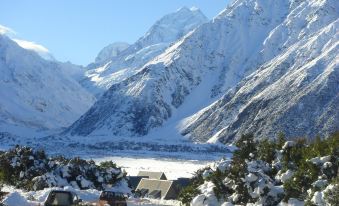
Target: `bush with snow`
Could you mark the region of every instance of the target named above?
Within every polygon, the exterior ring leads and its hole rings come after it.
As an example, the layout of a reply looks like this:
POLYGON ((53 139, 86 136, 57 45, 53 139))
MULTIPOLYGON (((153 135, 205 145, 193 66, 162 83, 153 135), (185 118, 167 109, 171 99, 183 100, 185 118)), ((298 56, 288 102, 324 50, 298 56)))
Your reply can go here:
POLYGON ((252 135, 244 135, 235 143, 238 148, 234 153, 231 160, 223 160, 218 162, 213 166, 200 171, 196 175, 194 184, 189 185, 190 190, 183 190, 181 196, 190 197, 191 202, 180 200, 186 205, 230 205, 234 204, 245 205, 264 205, 293 204, 297 202, 308 205, 339 205, 338 197, 339 139, 339 132, 338 132, 325 139, 317 138, 313 141, 307 141, 303 138, 285 142, 283 135, 280 134, 275 142, 267 140, 255 141, 252 135), (194 195, 188 194, 194 190, 194 195))
POLYGON ((45 188, 71 186, 78 189, 98 189, 100 190, 111 187, 125 179, 125 174, 112 162, 104 162, 97 166, 93 160, 88 161, 78 158, 73 158, 69 159, 61 156, 55 157, 48 157, 43 150, 35 150, 29 147, 20 147, 18 146, 8 151, 0 153, 0 183, 9 185, 28 190, 41 190, 45 188))
POLYGON ((192 200, 199 194, 200 194, 200 190, 197 188, 204 183, 203 174, 205 170, 210 170, 210 167, 209 167, 196 171, 194 176, 191 180, 189 185, 181 190, 180 194, 178 199, 185 205, 189 205, 192 200))
POLYGON ((335 183, 333 184, 328 185, 324 191, 323 191, 325 202, 330 205, 339 205, 339 177, 337 177, 335 183))

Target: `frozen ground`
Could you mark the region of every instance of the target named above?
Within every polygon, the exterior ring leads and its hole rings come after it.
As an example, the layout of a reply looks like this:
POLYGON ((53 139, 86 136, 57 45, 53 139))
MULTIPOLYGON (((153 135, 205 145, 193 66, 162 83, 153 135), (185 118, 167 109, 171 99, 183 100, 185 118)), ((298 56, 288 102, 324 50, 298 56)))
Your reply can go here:
POLYGON ((114 139, 106 137, 86 137, 82 139, 53 136, 41 137, 42 136, 23 138, 20 136, 15 136, 8 133, 0 133, 0 150, 6 150, 12 148, 16 145, 30 146, 34 148, 43 148, 49 156, 60 155, 68 157, 79 157, 87 159, 92 159, 98 162, 107 160, 111 160, 124 169, 131 176, 136 175, 140 170, 153 171, 161 171, 165 173, 169 179, 175 179, 179 177, 190 177, 199 169, 204 167, 209 163, 220 159, 224 157, 230 157, 230 153, 233 149, 232 147, 219 144, 197 144, 187 141, 175 142, 166 142, 158 140, 149 141, 141 139, 130 138, 114 139))
POLYGON ((118 157, 104 157, 102 158, 94 158, 93 160, 97 162, 105 161, 107 160, 111 160, 124 169, 127 173, 127 175, 134 176, 140 171, 158 171, 165 172, 167 178, 172 180, 181 177, 192 177, 195 171, 204 167, 211 163, 209 161, 193 160, 182 160, 170 159, 140 158, 118 157))

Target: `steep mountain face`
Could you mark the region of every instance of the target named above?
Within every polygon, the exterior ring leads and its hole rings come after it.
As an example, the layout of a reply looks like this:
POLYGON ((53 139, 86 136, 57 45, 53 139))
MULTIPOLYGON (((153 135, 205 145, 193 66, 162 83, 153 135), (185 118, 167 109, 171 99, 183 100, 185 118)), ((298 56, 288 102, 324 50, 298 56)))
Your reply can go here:
POLYGON ((182 135, 188 135, 197 140, 214 142, 216 141, 229 142, 245 133, 253 133, 258 137, 273 137, 280 131, 284 132, 288 137, 313 136, 318 134, 326 135, 339 129, 339 57, 339 35, 338 31, 339 25, 339 3, 333 0, 313 1, 292 1, 289 7, 289 13, 281 24, 271 31, 264 42, 264 47, 260 53, 268 59, 256 72, 246 78, 237 86, 212 105, 202 110, 195 115, 187 119, 183 124, 182 135))
POLYGON ((63 73, 67 76, 69 76, 78 82, 79 82, 85 77, 84 74, 86 70, 86 68, 80 65, 77 65, 72 63, 68 61, 69 62, 61 62, 56 60, 55 62, 59 65, 59 67, 63 73))
POLYGON ((0 97, 0 127, 2 132, 10 128, 10 125, 26 128, 41 129, 51 129, 69 126, 74 121, 89 108, 94 101, 94 97, 81 87, 75 80, 65 73, 67 64, 43 60, 37 53, 22 48, 16 43, 4 35, 0 35, 0 97))
POLYGON ((313 0, 305 1, 291 0, 277 1, 255 0, 237 0, 209 23, 203 25, 173 45, 163 53, 142 67, 138 73, 110 87, 91 109, 69 128, 66 133, 74 135, 80 135, 141 136, 148 135, 152 129, 158 127, 159 135, 163 135, 169 131, 174 135, 179 131, 182 135, 195 141, 230 142, 242 134, 252 132, 258 137, 272 137, 280 131, 284 132, 289 138, 304 135, 313 136, 319 133, 326 134, 339 128, 338 102, 339 98, 338 51, 338 3, 334 0, 313 0))
POLYGON ((208 21, 208 20, 199 9, 189 9, 185 7, 173 13, 167 15, 162 18, 153 25, 146 34, 133 44, 125 48, 126 45, 116 44, 111 45, 103 49, 98 56, 95 63, 90 64, 86 73, 87 78, 82 81, 81 84, 98 97, 112 85, 122 81, 138 72, 142 66, 155 57, 165 51, 165 49, 169 47, 169 45, 182 37, 202 24, 208 21))
POLYGON ((174 131, 181 120, 195 113, 213 102, 228 89, 234 86, 245 76, 256 70, 268 57, 259 52, 264 49, 264 43, 266 38, 274 28, 283 22, 286 17, 289 6, 289 1, 236 1, 231 7, 227 9, 211 22, 203 25, 176 43, 160 55, 141 68, 139 72, 117 84, 113 85, 91 109, 66 131, 74 135, 88 135, 92 133, 102 133, 127 136, 132 135, 145 135, 149 133, 150 129, 161 126, 169 119, 174 131))

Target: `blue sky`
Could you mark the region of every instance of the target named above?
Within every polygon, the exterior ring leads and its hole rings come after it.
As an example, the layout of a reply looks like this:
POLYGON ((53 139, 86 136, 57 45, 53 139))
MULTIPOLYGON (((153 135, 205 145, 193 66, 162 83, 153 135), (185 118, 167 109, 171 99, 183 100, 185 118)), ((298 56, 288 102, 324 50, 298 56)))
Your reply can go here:
POLYGON ((205 15, 211 19, 227 6, 228 0, 54 0, 32 0, 28 1, 22 0, 1 0, 0 24, 10 28, 16 32, 17 38, 23 39, 35 42, 47 47, 52 54, 59 60, 64 61, 68 60, 74 63, 85 65, 93 61, 98 52, 105 46, 116 41, 123 41, 132 43, 142 36, 154 22, 166 14, 175 11, 179 8, 185 6, 190 7, 194 6, 200 8, 205 15))

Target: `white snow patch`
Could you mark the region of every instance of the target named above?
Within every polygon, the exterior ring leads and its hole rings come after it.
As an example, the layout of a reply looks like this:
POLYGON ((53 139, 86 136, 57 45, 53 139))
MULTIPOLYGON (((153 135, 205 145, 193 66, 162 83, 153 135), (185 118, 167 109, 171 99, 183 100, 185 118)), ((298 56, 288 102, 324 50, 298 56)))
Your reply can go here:
POLYGON ((99 162, 111 160, 124 169, 127 173, 127 175, 133 176, 137 175, 139 171, 157 171, 164 172, 168 179, 174 180, 180 177, 192 177, 197 170, 206 167, 210 163, 209 161, 181 160, 168 159, 142 158, 117 157, 105 157, 103 158, 94 158, 93 161, 99 162))

